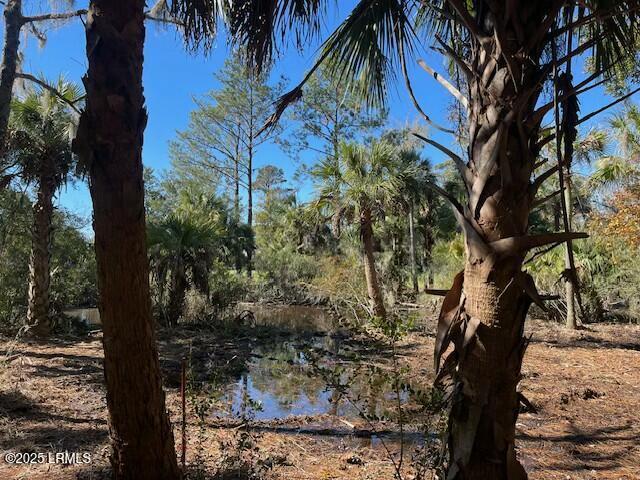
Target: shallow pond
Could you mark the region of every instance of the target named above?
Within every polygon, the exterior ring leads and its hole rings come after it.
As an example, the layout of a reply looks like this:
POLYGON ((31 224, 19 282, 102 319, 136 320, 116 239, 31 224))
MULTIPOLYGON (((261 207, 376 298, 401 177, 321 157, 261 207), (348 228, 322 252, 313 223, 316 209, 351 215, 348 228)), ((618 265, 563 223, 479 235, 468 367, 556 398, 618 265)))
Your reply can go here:
MULTIPOLYGON (((245 370, 236 381, 226 385, 219 401, 225 407, 216 414, 241 416, 261 420, 281 419, 293 415, 333 415, 346 419, 362 418, 363 414, 370 418, 394 418, 397 413, 397 395, 393 389, 392 377, 389 371, 381 368, 363 355, 361 348, 353 343, 346 331, 340 328, 329 314, 320 308, 299 306, 274 306, 240 305, 241 309, 251 310, 255 317, 254 325, 274 327, 279 334, 273 338, 261 341, 253 349, 245 370)), ((408 399, 408 393, 403 390, 399 392, 402 403, 408 399)))

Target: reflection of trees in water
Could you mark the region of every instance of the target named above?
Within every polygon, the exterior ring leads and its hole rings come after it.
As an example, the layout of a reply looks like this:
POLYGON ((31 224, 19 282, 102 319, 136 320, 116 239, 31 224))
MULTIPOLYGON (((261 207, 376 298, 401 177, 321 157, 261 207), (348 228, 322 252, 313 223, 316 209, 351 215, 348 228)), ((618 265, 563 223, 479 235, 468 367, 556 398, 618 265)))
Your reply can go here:
MULTIPOLYGON (((387 369, 372 366, 384 360, 384 353, 380 352, 376 355, 367 355, 358 343, 344 339, 329 316, 321 310, 307 307, 288 307, 272 311, 265 323, 266 316, 262 315, 262 322, 274 327, 278 330, 284 328, 296 333, 285 337, 276 334, 269 343, 255 346, 253 350, 255 355, 249 364, 243 363, 242 367, 235 365, 232 382, 218 383, 219 395, 217 399, 217 411, 242 416, 248 414, 254 407, 251 401, 264 401, 277 409, 269 413, 277 417, 283 416, 294 410, 311 414, 321 411, 334 415, 355 417, 363 413, 372 419, 382 417, 395 418, 397 414, 393 386, 393 377, 387 369), (321 369, 331 373, 330 381, 321 369)), ((260 322, 260 312, 256 316, 260 322)))
POLYGON ((269 394, 276 398, 280 407, 287 411, 304 396, 312 406, 317 405, 326 386, 322 379, 308 375, 308 370, 304 354, 293 344, 286 342, 263 350, 262 357, 256 359, 251 366, 250 371, 253 388, 263 394, 269 394))

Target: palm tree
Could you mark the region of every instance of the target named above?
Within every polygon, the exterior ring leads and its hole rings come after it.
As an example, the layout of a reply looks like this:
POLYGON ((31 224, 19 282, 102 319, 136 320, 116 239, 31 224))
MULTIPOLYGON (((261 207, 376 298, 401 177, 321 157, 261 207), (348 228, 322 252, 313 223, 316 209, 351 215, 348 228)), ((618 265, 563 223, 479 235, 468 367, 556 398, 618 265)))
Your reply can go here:
POLYGON ((161 292, 160 297, 162 301, 164 289, 168 286, 166 312, 167 325, 175 328, 183 312, 186 290, 192 286, 202 293, 208 295, 209 291, 208 279, 215 241, 221 234, 212 223, 199 221, 184 215, 174 214, 160 223, 150 225, 148 234, 149 252, 152 271, 161 292))
POLYGON ((375 265, 373 224, 386 206, 397 197, 401 181, 396 168, 397 150, 387 142, 375 142, 368 148, 362 145, 351 143, 344 143, 340 145, 338 158, 328 157, 312 170, 312 175, 319 183, 319 195, 316 204, 318 208, 329 210, 335 223, 340 223, 344 218, 358 223, 363 250, 363 263, 368 295, 371 302, 374 316, 386 318, 386 311, 375 265))
MULTIPOLYGON (((557 182, 548 182, 540 188, 540 205, 553 199, 554 219, 555 232, 560 230, 560 220, 563 215, 563 211, 566 212, 566 218, 569 231, 573 230, 575 213, 574 206, 575 194, 572 170, 573 164, 581 164, 590 165, 595 159, 604 155, 607 147, 606 134, 598 130, 591 130, 586 134, 573 139, 572 148, 568 151, 565 145, 564 154, 568 160, 563 168, 562 189, 557 182), (552 184, 553 193, 548 193, 549 184, 552 184), (557 200, 560 193, 563 198, 557 200)), ((568 241, 565 245, 565 272, 569 273, 564 275, 565 285, 565 298, 567 309, 565 324, 568 329, 577 329, 578 323, 575 308, 576 298, 582 312, 582 303, 578 280, 573 258, 573 245, 568 241)), ((549 144, 544 148, 551 158, 557 157, 557 144, 549 144)))
POLYGON ((409 224, 409 257, 413 290, 418 293, 417 263, 416 252, 416 208, 423 206, 428 209, 433 200, 433 192, 429 186, 436 182, 430 171, 429 163, 422 160, 418 151, 413 148, 404 148, 400 150, 396 168, 402 183, 397 201, 403 208, 408 216, 409 224), (409 175, 405 173, 414 170, 414 174, 409 175))
POLYGON ((47 13, 30 16, 23 16, 22 0, 7 0, 4 4, 5 33, 0 64, 0 149, 4 148, 5 139, 10 116, 10 107, 13 96, 14 85, 16 78, 28 79, 36 83, 40 83, 38 79, 30 75, 18 72, 20 61, 20 36, 24 26, 29 26, 41 42, 47 38, 39 28, 42 23, 48 23, 52 21, 61 22, 86 14, 86 10, 81 9, 60 13, 47 13))
POLYGON ((614 187, 623 187, 632 185, 640 180, 640 109, 637 105, 629 104, 624 109, 609 120, 609 125, 618 146, 618 151, 613 155, 602 155, 596 163, 596 167, 590 176, 589 183, 591 187, 602 190, 608 190, 614 187))
MULTIPOLYGON (((142 154, 143 135, 147 119, 142 82, 143 53, 145 34, 145 0, 91 0, 89 5, 85 27, 88 70, 84 80, 87 95, 73 147, 88 171, 90 189, 94 210, 94 225, 100 308, 104 340, 104 367, 112 449, 111 461, 114 478, 128 480, 176 480, 180 478, 171 426, 165 407, 152 312, 146 239, 142 154)), ((200 29, 212 25, 205 20, 199 23, 200 29)), ((166 6, 166 1, 159 1, 160 6, 166 6)))
MULTIPOLYGON (((418 1, 406 0, 361 0, 340 26, 325 41, 317 62, 299 85, 283 96, 271 121, 275 122, 288 104, 302 97, 305 83, 320 64, 331 65, 333 73, 373 104, 384 103, 388 92, 388 80, 400 71, 417 110, 432 127, 455 135, 455 131, 435 123, 422 109, 412 92, 406 60, 433 41, 435 49, 448 57, 460 80, 459 88, 439 75, 430 74, 460 103, 465 114, 467 155, 466 159, 430 138, 427 142, 453 158, 468 194, 463 203, 441 191, 453 206, 466 240, 466 262, 443 302, 434 362, 439 369, 441 354, 452 340, 456 347, 443 365, 438 379, 455 407, 450 414, 448 479, 519 479, 527 477, 515 454, 515 429, 519 398, 516 388, 527 343, 523 338, 525 317, 532 301, 541 302, 529 275, 521 270, 528 250, 587 236, 570 232, 529 235, 529 215, 541 184, 564 166, 560 163, 532 179, 541 147, 553 137, 541 141, 541 124, 549 112, 596 84, 614 68, 619 68, 624 57, 633 58, 638 35, 638 0, 531 1, 447 0, 418 1), (555 84, 560 69, 590 49, 594 50, 593 72, 576 85, 569 85, 554 101, 543 98, 544 85, 555 84)), ((319 33, 326 2, 314 0, 273 0, 260 2, 233 2, 230 18, 233 38, 248 48, 249 59, 258 69, 268 65, 279 48, 278 42, 294 37, 300 44, 319 33)))
POLYGON ((24 99, 13 101, 11 131, 9 142, 9 163, 13 164, 16 173, 26 184, 35 184, 36 192, 36 200, 33 205, 32 249, 30 254, 27 322, 30 332, 41 337, 50 334, 51 325, 49 315, 50 251, 52 236, 53 198, 57 190, 66 182, 73 163, 71 143, 75 120, 73 113, 69 111, 68 103, 77 102, 81 94, 78 87, 60 79, 56 86, 59 95, 54 95, 47 90, 39 89, 30 93, 24 99))

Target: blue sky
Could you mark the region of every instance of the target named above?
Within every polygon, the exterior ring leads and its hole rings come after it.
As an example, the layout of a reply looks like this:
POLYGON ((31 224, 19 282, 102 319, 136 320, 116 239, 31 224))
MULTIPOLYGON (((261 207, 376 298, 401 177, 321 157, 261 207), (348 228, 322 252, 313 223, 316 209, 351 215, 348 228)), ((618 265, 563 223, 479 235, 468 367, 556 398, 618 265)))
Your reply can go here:
MULTIPOLYGON (((187 125, 189 112, 194 108, 192 98, 216 87, 212 74, 220 68, 228 52, 225 40, 221 39, 208 56, 187 53, 181 39, 174 29, 148 24, 145 50, 144 83, 149 119, 145 135, 143 158, 145 164, 157 171, 169 168, 168 142, 174 138, 176 130, 182 129, 187 125)), ((23 70, 30 73, 43 74, 51 79, 63 74, 70 80, 79 82, 86 69, 83 25, 78 19, 49 32, 47 44, 42 49, 33 37, 23 40, 25 48, 23 70)), ((416 94, 427 113, 440 123, 445 123, 449 94, 415 65, 410 72, 416 94)), ((301 53, 290 48, 277 64, 273 72, 274 78, 284 74, 292 86, 312 63, 318 45, 313 45, 301 53)), ((389 127, 397 127, 419 118, 403 86, 399 84, 392 92, 389 103, 390 112, 389 127)), ((91 213, 90 199, 86 186, 77 182, 61 192, 60 201, 65 208, 88 219, 91 213)), ((256 160, 257 167, 268 163, 280 166, 290 177, 298 166, 274 145, 263 145, 256 160)), ((581 99, 582 112, 587 113, 608 102, 602 89, 595 89, 581 99)), ((335 27, 355 2, 349 1, 340 2, 340 11, 332 10, 325 25, 327 31, 335 27)), ((441 72, 445 71, 442 58, 425 51, 420 54, 432 67, 441 72)), ((438 163, 445 158, 436 150, 424 150, 433 163, 438 163)), ((584 126, 585 130, 606 120, 605 113, 584 126)), ((444 143, 448 142, 446 135, 433 132, 433 137, 444 143)), ((303 186, 303 198, 309 188, 303 186)), ((576 72, 577 82, 581 76, 576 72)))

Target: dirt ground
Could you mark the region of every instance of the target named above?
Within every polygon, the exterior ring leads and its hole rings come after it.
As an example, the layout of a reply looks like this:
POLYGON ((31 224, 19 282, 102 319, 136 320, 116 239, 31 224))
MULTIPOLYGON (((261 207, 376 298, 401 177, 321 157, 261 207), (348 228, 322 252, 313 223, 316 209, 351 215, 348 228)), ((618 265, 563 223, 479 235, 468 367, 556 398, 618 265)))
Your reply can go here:
MULTIPOLYGON (((537 413, 522 413, 518 422, 518 455, 532 479, 640 479, 640 325, 591 325, 584 330, 569 332, 553 324, 530 320, 528 330, 533 336, 525 360, 521 390, 537 409, 537 413)), ((89 452, 92 462, 66 465, 52 463, 31 465, 8 464, 0 457, 0 478, 33 480, 100 479, 108 477, 108 433, 101 363, 102 356, 100 338, 95 336, 78 339, 58 339, 49 343, 19 342, 0 337, 0 450, 4 452, 89 452)), ((259 447, 261 461, 272 479, 392 479, 394 470, 382 446, 361 432, 365 427, 325 415, 259 423, 251 432, 259 447)), ((221 442, 232 442, 244 434, 242 427, 209 423, 204 429, 199 427, 190 404, 189 412, 187 464, 212 465, 221 457, 221 442)), ((176 444, 180 444, 179 359, 191 337, 190 332, 183 332, 168 341, 161 341, 161 356, 166 378, 169 409, 175 426, 176 444)), ((432 357, 433 337, 431 333, 412 333, 404 340, 400 361, 410 366, 412 378, 428 384, 433 377, 432 357)), ((231 358, 240 359, 250 351, 250 341, 217 341, 198 335, 201 350, 228 350, 231 358)), ((406 479, 410 478, 410 453, 405 460, 406 479)))

